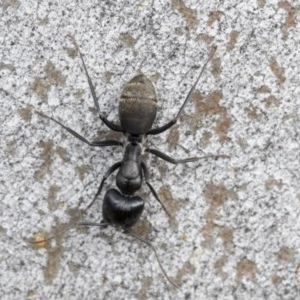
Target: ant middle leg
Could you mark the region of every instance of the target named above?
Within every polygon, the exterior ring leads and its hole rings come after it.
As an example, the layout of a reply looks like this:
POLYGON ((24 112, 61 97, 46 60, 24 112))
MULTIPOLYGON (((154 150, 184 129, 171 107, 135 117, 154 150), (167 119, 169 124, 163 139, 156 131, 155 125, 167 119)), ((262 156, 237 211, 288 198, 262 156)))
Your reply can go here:
POLYGON ((113 146, 121 146, 123 145, 122 142, 115 140, 97 141, 93 141, 91 142, 81 135, 76 132, 72 129, 64 125, 60 122, 52 117, 48 116, 42 112, 36 111, 37 114, 41 116, 49 119, 53 121, 62 127, 75 137, 81 141, 89 145, 90 146, 94 147, 113 146))
POLYGON ((228 156, 226 155, 208 155, 201 157, 192 157, 184 159, 175 159, 160 151, 156 149, 147 148, 146 150, 145 148, 145 152, 148 152, 168 162, 176 165, 180 163, 184 163, 193 162, 197 161, 201 159, 212 158, 228 158, 228 156))
POLYGON ((175 159, 160 151, 156 149, 147 148, 146 150, 145 148, 145 152, 148 152, 168 162, 176 165, 177 164, 182 163, 193 162, 198 160, 202 158, 206 158, 210 156, 200 157, 194 157, 183 159, 175 159))

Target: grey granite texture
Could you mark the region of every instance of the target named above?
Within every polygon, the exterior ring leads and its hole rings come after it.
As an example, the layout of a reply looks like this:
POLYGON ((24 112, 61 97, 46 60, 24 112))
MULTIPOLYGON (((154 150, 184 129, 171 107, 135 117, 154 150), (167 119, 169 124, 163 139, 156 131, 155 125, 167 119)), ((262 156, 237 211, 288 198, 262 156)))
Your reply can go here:
POLYGON ((140 1, 58 1, 2 0, 0 6, 0 144, 0 299, 188 299, 223 300, 300 299, 300 176, 299 117, 300 95, 300 2, 271 0, 229 1, 166 0, 140 1), (174 128, 160 135, 149 137, 145 143, 178 158, 216 154, 228 154, 228 158, 204 159, 196 163, 173 165, 151 155, 144 156, 151 169, 151 183, 174 217, 168 218, 145 184, 139 192, 146 201, 146 209, 134 230, 154 245, 168 275, 181 286, 175 290, 163 276, 152 249, 115 228, 79 228, 77 224, 83 221, 100 222, 103 196, 106 190, 115 186, 115 175, 110 177, 96 202, 86 213, 82 212, 94 196, 105 172, 115 162, 122 159, 122 149, 117 147, 92 148, 82 143, 52 121, 37 115, 36 110, 51 116, 90 139, 123 138, 110 132, 98 118, 80 60, 67 34, 74 35, 84 56, 99 99, 99 106, 109 119, 118 122, 118 101, 124 84, 141 72, 151 79, 156 87, 159 111, 154 126, 162 125, 175 115, 214 47, 216 52, 203 74, 194 94, 174 128), (44 245, 29 242, 44 237, 53 237, 44 245))

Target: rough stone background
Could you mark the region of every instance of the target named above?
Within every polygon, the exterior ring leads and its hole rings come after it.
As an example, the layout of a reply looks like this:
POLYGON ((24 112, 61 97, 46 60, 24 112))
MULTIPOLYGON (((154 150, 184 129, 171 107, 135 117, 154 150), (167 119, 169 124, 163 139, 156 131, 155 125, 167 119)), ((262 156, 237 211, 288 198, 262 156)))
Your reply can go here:
MULTIPOLYGON (((300 100, 300 2, 271 0, 227 1, 172 0, 114 1, 58 1, 2 0, 0 5, 0 120, 1 124, 0 155, 0 295, 2 299, 293 299, 300 297, 300 190, 299 110, 300 100), (93 149, 77 140, 56 124, 35 114, 36 109, 56 118, 91 140, 115 137, 98 119, 80 61, 72 44, 66 36, 69 32, 75 36, 83 53, 98 95, 101 109, 107 113, 110 120, 118 120, 118 101, 123 85, 141 71, 155 83, 160 109, 155 125, 162 124, 175 115, 213 48, 218 47, 215 55, 205 71, 190 102, 176 127, 164 134, 150 138, 147 143, 176 157, 212 154, 227 154, 229 159, 209 159, 190 164, 174 166, 149 155, 145 157, 151 168, 151 182, 175 218, 169 219, 145 186, 140 192, 146 200, 146 209, 135 231, 152 242, 169 276, 179 283, 180 289, 175 289, 166 281, 150 248, 113 228, 102 230, 98 228, 78 229, 75 224, 82 221, 101 221, 101 196, 86 214, 80 213, 91 200, 105 171, 115 162, 122 158, 122 150, 118 148, 93 149), (28 242, 52 236, 52 240, 38 246, 28 242)), ((108 180, 105 190, 115 185, 113 176, 108 180)))

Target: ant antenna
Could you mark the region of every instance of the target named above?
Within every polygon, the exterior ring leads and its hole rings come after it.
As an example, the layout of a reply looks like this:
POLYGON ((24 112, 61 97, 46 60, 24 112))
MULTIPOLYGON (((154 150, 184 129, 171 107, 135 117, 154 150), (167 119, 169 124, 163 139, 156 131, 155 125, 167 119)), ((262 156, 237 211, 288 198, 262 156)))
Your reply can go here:
POLYGON ((95 226, 104 228, 108 226, 108 224, 104 221, 103 220, 99 223, 93 222, 82 222, 77 225, 81 226, 95 226))
MULTIPOLYGON (((37 235, 36 233, 36 240, 29 240, 27 241, 31 244, 42 244, 48 241, 53 239, 69 230, 72 228, 79 226, 77 225, 73 226, 67 226, 67 228, 61 230, 54 235, 51 236, 47 238, 39 239, 38 237, 40 236, 39 232, 37 235)), ((46 246, 40 246, 44 248, 46 246)))
MULTIPOLYGON (((53 239, 71 229, 74 228, 82 226, 96 226, 105 228, 109 225, 103 221, 104 222, 99 223, 89 222, 83 222, 76 224, 78 225, 69 226, 66 228, 61 230, 55 235, 51 236, 47 238, 41 239, 31 240, 27 241, 32 244, 41 244, 53 239)), ((38 234, 35 236, 38 237, 38 234)))
MULTIPOLYGON (((130 234, 137 239, 146 244, 152 249, 156 257, 158 263, 162 271, 162 272, 166 278, 174 287, 179 288, 179 284, 178 286, 174 281, 173 282, 167 274, 163 267, 161 262, 158 256, 157 252, 155 248, 148 240, 144 239, 135 233, 130 229, 128 228, 124 228, 125 232, 130 234)), ((83 222, 78 224, 78 226, 90 226, 105 227, 109 225, 104 221, 101 221, 101 223, 91 222, 83 222)))
POLYGON ((135 233, 130 229, 127 229, 126 227, 125 231, 129 233, 134 237, 147 245, 152 249, 156 257, 158 263, 160 267, 162 272, 166 278, 175 288, 179 288, 179 284, 178 286, 174 281, 173 282, 167 274, 163 267, 161 262, 159 258, 156 250, 154 246, 147 240, 141 237, 135 233))
MULTIPOLYGON (((179 284, 178 286, 174 281, 172 281, 165 271, 159 258, 155 247, 147 240, 141 237, 128 228, 124 228, 125 232, 131 234, 133 237, 147 245, 152 249, 155 255, 162 272, 166 278, 169 282, 171 284, 176 288, 179 288, 179 284)), ((82 222, 74 226, 72 226, 72 228, 82 226, 95 226, 104 228, 108 226, 108 225, 105 221, 101 221, 101 223, 91 222, 82 222)), ((34 244, 39 244, 44 243, 50 240, 55 238, 57 235, 48 238, 36 240, 30 240, 29 243, 34 244)), ((58 233, 58 235, 65 232, 71 228, 69 226, 69 228, 62 230, 58 233)))

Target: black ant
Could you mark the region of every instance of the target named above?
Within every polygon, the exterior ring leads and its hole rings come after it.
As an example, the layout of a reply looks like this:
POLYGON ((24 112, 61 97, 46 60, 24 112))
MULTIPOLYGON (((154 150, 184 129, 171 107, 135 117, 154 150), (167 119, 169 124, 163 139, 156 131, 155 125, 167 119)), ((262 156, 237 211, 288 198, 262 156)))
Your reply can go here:
MULTIPOLYGON (((147 165, 142 159, 142 144, 147 136, 159 134, 171 128, 178 120, 189 100, 204 70, 214 52, 204 65, 195 83, 191 89, 175 117, 170 121, 164 125, 156 128, 152 128, 157 112, 157 100, 154 86, 150 80, 144 75, 137 75, 125 85, 119 102, 119 113, 120 125, 109 121, 100 109, 94 87, 90 77, 82 54, 73 36, 69 35, 80 57, 88 82, 91 93, 100 118, 107 127, 112 130, 118 132, 122 132, 126 138, 126 142, 121 142, 116 140, 94 141, 90 142, 84 137, 55 119, 40 112, 38 114, 55 122, 81 141, 93 147, 118 146, 124 147, 124 153, 122 161, 117 162, 110 167, 105 174, 93 199, 86 209, 92 206, 97 197, 99 196, 108 177, 114 172, 118 170, 116 178, 116 184, 119 189, 109 189, 104 196, 102 211, 103 220, 99 223, 87 222, 81 223, 78 225, 89 226, 96 226, 105 227, 109 225, 119 226, 127 233, 151 247, 155 254, 162 271, 170 283, 178 287, 168 276, 164 270, 159 260, 155 249, 151 243, 134 233, 131 228, 139 219, 144 209, 144 199, 137 195, 134 195, 140 188, 144 179, 154 197, 161 205, 168 215, 170 215, 158 196, 155 190, 149 181, 150 173, 147 165)), ((170 163, 174 164, 192 162, 212 156, 185 158, 187 159, 175 159, 156 149, 149 148, 145 148, 144 151, 152 154, 170 163)))

